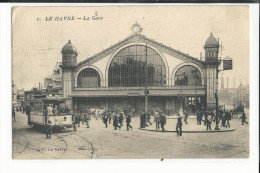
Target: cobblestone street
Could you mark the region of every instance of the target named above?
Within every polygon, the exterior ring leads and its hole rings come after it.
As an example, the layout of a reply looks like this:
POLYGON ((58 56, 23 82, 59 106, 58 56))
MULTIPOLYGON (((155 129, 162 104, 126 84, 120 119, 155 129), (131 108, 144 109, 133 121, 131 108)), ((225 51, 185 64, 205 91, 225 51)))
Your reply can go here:
MULTIPOLYGON (((249 125, 242 126, 240 118, 231 120, 231 126, 235 131, 212 133, 205 133, 201 132, 195 133, 185 133, 185 129, 192 129, 192 126, 196 126, 196 119, 189 119, 189 125, 183 125, 184 132, 182 137, 177 137, 176 132, 171 132, 165 133, 141 130, 139 129, 139 118, 133 118, 132 121, 133 130, 127 131, 125 125, 119 130, 115 131, 110 123, 107 129, 101 120, 93 118, 90 123, 90 128, 86 128, 86 126, 81 124, 76 133, 71 128, 64 132, 53 134, 51 139, 46 139, 44 134, 27 126, 27 118, 25 114, 17 113, 16 120, 13 124, 13 158, 17 159, 101 159, 112 158, 116 159, 123 158, 189 158, 245 158, 249 157, 249 125)), ((168 118, 166 129, 173 130, 174 128, 170 129, 171 125, 175 125, 176 119, 168 118)), ((206 129, 205 125, 201 125, 200 129, 206 129)), ((155 128, 155 124, 153 124, 149 129, 155 128)), ((215 124, 212 124, 212 128, 214 129, 215 124)))

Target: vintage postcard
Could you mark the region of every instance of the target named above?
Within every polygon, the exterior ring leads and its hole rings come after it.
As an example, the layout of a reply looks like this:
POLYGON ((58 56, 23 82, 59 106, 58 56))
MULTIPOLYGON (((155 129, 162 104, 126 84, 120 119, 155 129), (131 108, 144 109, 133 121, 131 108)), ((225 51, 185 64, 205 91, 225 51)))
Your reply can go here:
POLYGON ((212 159, 249 158, 250 94, 249 87, 249 9, 248 5, 232 6, 164 6, 113 6, 65 7, 12 7, 12 159, 162 159, 212 159))

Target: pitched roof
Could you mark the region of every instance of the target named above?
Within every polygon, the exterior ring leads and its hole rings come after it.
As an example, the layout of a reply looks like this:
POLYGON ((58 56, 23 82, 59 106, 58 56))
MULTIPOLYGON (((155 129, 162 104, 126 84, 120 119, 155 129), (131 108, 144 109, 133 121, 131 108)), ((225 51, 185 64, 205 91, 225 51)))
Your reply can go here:
POLYGON ((93 64, 93 63, 98 61, 108 55, 113 53, 119 49, 121 47, 127 44, 132 43, 137 41, 147 43, 147 44, 155 47, 161 51, 171 55, 187 62, 191 62, 201 66, 203 65, 203 61, 200 60, 182 52, 178 50, 172 48, 156 41, 152 39, 150 39, 143 35, 139 34, 132 34, 123 40, 113 45, 112 45, 108 48, 90 57, 85 60, 78 63, 76 67, 80 67, 86 65, 93 64))

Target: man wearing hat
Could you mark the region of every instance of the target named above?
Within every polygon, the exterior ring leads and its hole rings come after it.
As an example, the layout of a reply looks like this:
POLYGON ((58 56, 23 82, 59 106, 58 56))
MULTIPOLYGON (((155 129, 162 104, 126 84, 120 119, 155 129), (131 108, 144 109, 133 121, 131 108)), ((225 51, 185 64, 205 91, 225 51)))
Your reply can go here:
POLYGON ((178 115, 176 127, 177 136, 182 136, 182 119, 179 113, 178 115))
POLYGON ((165 113, 161 113, 160 120, 161 124, 162 132, 166 132, 165 131, 164 125, 166 124, 166 118, 164 114, 165 113))

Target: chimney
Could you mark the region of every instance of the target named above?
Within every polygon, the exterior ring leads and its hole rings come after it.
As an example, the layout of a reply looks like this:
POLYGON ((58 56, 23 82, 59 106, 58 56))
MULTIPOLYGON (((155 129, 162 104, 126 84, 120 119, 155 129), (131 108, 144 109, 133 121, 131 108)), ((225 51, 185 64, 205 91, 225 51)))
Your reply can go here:
POLYGON ((202 62, 202 52, 200 52, 200 59, 202 62))

